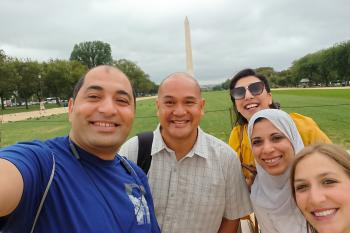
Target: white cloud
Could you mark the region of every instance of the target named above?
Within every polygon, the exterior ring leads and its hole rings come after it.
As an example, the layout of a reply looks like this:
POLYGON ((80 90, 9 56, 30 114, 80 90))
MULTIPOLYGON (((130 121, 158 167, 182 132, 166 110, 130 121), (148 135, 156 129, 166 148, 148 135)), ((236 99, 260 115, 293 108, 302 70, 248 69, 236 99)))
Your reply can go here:
POLYGON ((42 61, 52 58, 68 59, 74 44, 85 41, 100 40, 111 44, 113 55, 116 59, 125 58, 136 62, 158 84, 168 73, 185 70, 184 20, 187 15, 190 21, 195 74, 201 83, 217 83, 225 80, 243 68, 250 67, 271 66, 278 70, 286 69, 291 65, 292 61, 308 53, 329 47, 336 43, 350 39, 350 32, 348 28, 350 5, 346 0, 321 1, 283 0, 255 0, 251 1, 211 0, 84 0, 1 0, 0 5, 0 48, 5 50, 6 54, 22 58, 29 58, 42 61))

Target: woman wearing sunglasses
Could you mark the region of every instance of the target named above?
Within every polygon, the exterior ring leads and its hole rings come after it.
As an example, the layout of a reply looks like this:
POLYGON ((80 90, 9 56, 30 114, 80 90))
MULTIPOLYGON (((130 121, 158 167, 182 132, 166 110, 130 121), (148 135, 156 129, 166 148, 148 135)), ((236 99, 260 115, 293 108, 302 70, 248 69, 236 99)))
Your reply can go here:
MULTIPOLYGON (((252 153, 247 132, 247 124, 253 114, 260 110, 269 108, 278 109, 280 106, 273 101, 272 94, 267 79, 263 75, 257 74, 253 69, 244 69, 236 74, 232 79, 230 85, 230 95, 233 105, 233 110, 236 116, 236 120, 235 125, 231 132, 229 139, 229 144, 237 153, 242 163, 243 171, 245 178, 249 181, 255 173, 255 166, 254 157, 252 153)), ((330 139, 320 129, 313 119, 297 113, 291 113, 289 114, 295 123, 305 145, 312 144, 316 142, 331 143, 330 139)))

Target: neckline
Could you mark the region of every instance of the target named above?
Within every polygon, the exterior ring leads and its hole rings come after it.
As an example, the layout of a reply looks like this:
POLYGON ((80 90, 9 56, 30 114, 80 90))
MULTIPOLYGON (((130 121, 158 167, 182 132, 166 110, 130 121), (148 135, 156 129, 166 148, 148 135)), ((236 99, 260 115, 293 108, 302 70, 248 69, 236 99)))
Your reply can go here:
POLYGON ((102 159, 95 155, 87 151, 82 148, 69 138, 69 136, 68 135, 67 140, 68 146, 71 153, 73 157, 74 157, 78 160, 99 166, 115 166, 118 162, 119 164, 120 160, 117 155, 117 153, 113 160, 106 160, 102 159), (74 153, 74 148, 76 151, 76 153, 74 153), (73 146, 73 149, 72 147, 70 144, 74 145, 73 146))

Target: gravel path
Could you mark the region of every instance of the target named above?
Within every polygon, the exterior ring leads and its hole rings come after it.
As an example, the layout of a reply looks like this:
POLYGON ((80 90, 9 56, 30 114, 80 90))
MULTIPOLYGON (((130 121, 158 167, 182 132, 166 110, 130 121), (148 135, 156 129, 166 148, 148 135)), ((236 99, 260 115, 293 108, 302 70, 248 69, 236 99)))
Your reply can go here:
MULTIPOLYGON (((62 107, 58 108, 54 108, 48 109, 42 111, 36 110, 38 111, 24 112, 9 114, 0 115, 0 122, 4 123, 11 122, 19 121, 24 120, 31 118, 38 118, 40 117, 53 115, 66 113, 68 112, 68 108, 66 107, 62 107)), ((136 99, 137 101, 146 99, 155 98, 157 97, 155 96, 152 96, 148 97, 141 97, 136 99)))
POLYGON ((68 108, 66 107, 59 107, 61 108, 56 108, 48 109, 41 111, 22 112, 18 113, 8 114, 0 115, 0 121, 3 123, 18 121, 25 120, 31 118, 38 118, 40 117, 53 115, 66 113, 68 112, 68 108))

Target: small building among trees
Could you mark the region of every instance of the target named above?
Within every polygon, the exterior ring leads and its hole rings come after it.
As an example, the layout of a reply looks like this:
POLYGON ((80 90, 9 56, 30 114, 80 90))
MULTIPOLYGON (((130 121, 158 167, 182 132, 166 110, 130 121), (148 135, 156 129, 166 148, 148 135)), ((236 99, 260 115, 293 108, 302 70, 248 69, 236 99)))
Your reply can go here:
POLYGON ((310 80, 308 78, 304 78, 299 81, 299 86, 302 87, 309 87, 310 85, 310 80))

